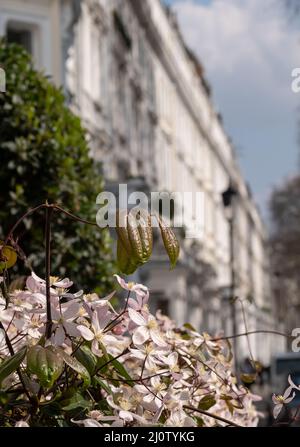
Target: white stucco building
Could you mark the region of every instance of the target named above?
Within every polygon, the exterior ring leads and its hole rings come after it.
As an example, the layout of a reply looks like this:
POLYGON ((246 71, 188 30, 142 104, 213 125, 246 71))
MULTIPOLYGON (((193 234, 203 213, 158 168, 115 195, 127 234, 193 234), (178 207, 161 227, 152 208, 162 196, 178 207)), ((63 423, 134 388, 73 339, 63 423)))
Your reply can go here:
MULTIPOLYGON (((132 188, 142 188, 149 191, 192 192, 202 191, 204 195, 200 239, 182 239, 181 259, 176 269, 170 273, 166 258, 158 246, 153 260, 141 270, 142 280, 152 289, 152 306, 162 308, 180 323, 189 322, 199 329, 214 332, 224 329, 227 334, 231 334, 230 307, 228 300, 231 267, 229 227, 221 196, 231 180, 239 192, 235 201, 234 250, 235 256, 236 294, 245 301, 249 330, 277 328, 273 315, 265 229, 258 211, 239 168, 233 147, 223 129, 221 121, 214 108, 202 67, 185 45, 172 14, 157 0, 0 0, 0 35, 6 35, 9 40, 20 42, 32 53, 37 67, 45 70, 58 85, 63 85, 72 109, 81 116, 89 132, 92 156, 103 162, 104 175, 110 185, 129 182, 132 188), (245 300, 250 297, 255 301, 251 306, 245 300)), ((265 335, 251 336, 252 350, 263 361, 267 363, 272 352, 283 350, 283 340, 265 335)), ((239 359, 248 356, 246 340, 242 337, 239 341, 239 359)), ((245 331, 239 304, 237 303, 237 331, 245 331)), ((195 217, 192 213, 185 223, 190 224, 195 217)))

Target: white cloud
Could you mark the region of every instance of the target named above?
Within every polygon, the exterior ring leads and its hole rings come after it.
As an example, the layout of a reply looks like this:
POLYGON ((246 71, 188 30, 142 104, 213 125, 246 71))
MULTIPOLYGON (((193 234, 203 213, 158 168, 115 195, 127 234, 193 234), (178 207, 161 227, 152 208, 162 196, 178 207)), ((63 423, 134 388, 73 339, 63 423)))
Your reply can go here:
POLYGON ((190 0, 178 0, 173 4, 186 41, 199 57, 205 67, 208 79, 212 84, 218 106, 224 117, 225 124, 237 145, 242 145, 243 150, 242 163, 254 189, 261 196, 272 184, 276 183, 276 178, 287 174, 294 166, 296 154, 296 107, 300 101, 300 96, 291 92, 291 70, 300 65, 299 31, 293 28, 283 10, 283 0, 213 0, 206 5, 190 0), (270 168, 270 155, 272 159, 270 168))

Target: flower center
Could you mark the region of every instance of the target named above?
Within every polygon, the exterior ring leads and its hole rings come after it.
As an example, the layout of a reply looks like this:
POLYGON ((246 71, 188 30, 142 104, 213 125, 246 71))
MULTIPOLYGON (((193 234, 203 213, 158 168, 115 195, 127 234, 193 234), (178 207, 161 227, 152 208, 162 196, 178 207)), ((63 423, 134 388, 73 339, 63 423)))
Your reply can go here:
POLYGON ((103 340, 103 333, 101 332, 99 332, 95 334, 95 337, 98 342, 102 342, 103 340))
POLYGON ((157 383, 159 384, 155 385, 154 390, 155 388, 156 393, 158 393, 165 389, 165 384, 161 383, 157 383))
POLYGON ((146 345, 145 350, 146 354, 148 355, 152 353, 153 351, 153 346, 151 342, 150 344, 146 345))
POLYGON ((147 325, 148 329, 153 329, 157 328, 157 324, 155 320, 152 320, 148 321, 147 325))
POLYGON ((55 283, 59 281, 59 277, 50 276, 50 284, 51 286, 55 283))
POLYGON ((123 410, 128 411, 130 410, 132 406, 131 406, 130 402, 126 399, 124 398, 120 398, 119 401, 119 405, 123 410))

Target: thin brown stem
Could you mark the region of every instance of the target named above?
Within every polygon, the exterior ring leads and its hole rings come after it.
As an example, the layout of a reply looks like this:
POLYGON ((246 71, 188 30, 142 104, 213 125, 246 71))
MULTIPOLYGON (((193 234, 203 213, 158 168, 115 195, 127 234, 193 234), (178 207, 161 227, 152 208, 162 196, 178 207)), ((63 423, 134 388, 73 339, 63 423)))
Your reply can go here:
MULTIPOLYGON (((0 322, 0 330, 1 328, 4 332, 5 336, 5 340, 9 351, 11 356, 12 356, 15 354, 14 349, 6 331, 1 321, 0 322)), ((17 370, 17 373, 24 389, 24 391, 30 401, 32 401, 31 397, 27 389, 20 369, 19 367, 17 370)))
POLYGON ((252 351, 250 341, 248 328, 246 314, 244 305, 241 299, 239 299, 239 301, 241 305, 243 319, 245 330, 246 334, 247 332, 246 340, 247 338, 247 342, 250 358, 253 363, 255 362, 252 351))
POLYGON ((95 373, 95 375, 104 368, 108 365, 121 357, 129 352, 128 348, 126 348, 122 353, 115 357, 111 359, 102 365, 98 368, 97 369, 95 373))
POLYGON ((104 332, 107 332, 111 330, 120 323, 120 318, 122 321, 122 318, 126 311, 128 306, 129 297, 130 297, 131 292, 129 289, 127 296, 124 308, 120 314, 115 317, 112 321, 108 323, 106 327, 104 328, 104 332))
POLYGON ((236 423, 227 419, 209 412, 205 411, 206 410, 201 410, 191 406, 184 406, 184 408, 194 412, 196 412, 221 421, 224 422, 230 426, 234 426, 236 427, 243 428, 243 426, 236 423))
POLYGON ((51 336, 52 325, 51 304, 50 282, 51 266, 51 219, 53 211, 53 208, 49 206, 50 207, 46 207, 46 211, 45 234, 45 269, 46 291, 46 304, 47 312, 46 333, 46 337, 48 340, 51 336))
POLYGON ((251 331, 234 335, 221 337, 212 338, 211 341, 215 341, 228 340, 244 336, 262 333, 271 334, 282 336, 288 338, 294 338, 292 335, 284 333, 278 331, 268 330, 254 330, 256 331, 251 331))
POLYGON ((68 211, 64 210, 64 209, 57 205, 53 205, 53 208, 60 211, 61 212, 69 217, 73 220, 77 221, 78 222, 84 223, 89 225, 98 227, 97 223, 96 222, 92 222, 81 218, 73 214, 68 211))
POLYGON ((14 232, 17 228, 23 221, 25 218, 34 213, 40 209, 45 207, 47 205, 43 204, 41 205, 40 205, 27 211, 24 215, 20 217, 10 230, 5 239, 3 245, 0 250, 0 255, 4 247, 7 246, 8 242, 11 238, 14 232))

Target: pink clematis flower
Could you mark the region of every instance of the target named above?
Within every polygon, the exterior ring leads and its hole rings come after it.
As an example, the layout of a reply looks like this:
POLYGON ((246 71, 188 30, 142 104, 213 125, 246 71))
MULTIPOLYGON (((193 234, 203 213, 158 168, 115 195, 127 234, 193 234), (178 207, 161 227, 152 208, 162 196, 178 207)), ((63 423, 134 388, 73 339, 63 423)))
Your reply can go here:
POLYGON ((104 330, 108 323, 110 322, 112 314, 107 309, 107 307, 99 307, 92 313, 91 324, 91 329, 83 325, 79 325, 77 328, 83 338, 88 341, 92 341, 92 352, 96 355, 100 357, 103 353, 101 349, 101 345, 103 345, 107 348, 113 347, 117 344, 119 344, 118 340, 115 336, 105 333, 104 330))
POLYGON ((132 340, 135 345, 143 345, 147 340, 151 340, 157 345, 161 347, 166 347, 167 343, 163 339, 160 334, 158 324, 155 318, 150 314, 143 315, 139 313, 133 309, 129 308, 128 312, 130 320, 138 326, 133 332, 132 340))
POLYGON ((80 332, 77 328, 77 324, 73 321, 78 317, 78 313, 81 306, 78 302, 74 301, 70 301, 61 305, 60 309, 52 306, 52 320, 54 324, 53 329, 54 335, 52 336, 53 344, 59 346, 63 345, 67 336, 76 337, 80 336, 80 332))
POLYGON ((125 290, 135 293, 137 297, 140 297, 146 304, 148 301, 149 295, 149 291, 147 287, 141 284, 137 284, 133 282, 126 283, 125 280, 120 277, 120 276, 115 274, 114 276, 115 276, 120 286, 125 290))
POLYGON ((150 386, 136 385, 136 389, 138 390, 141 395, 144 395, 143 400, 146 404, 149 404, 154 403, 157 408, 160 408, 163 402, 163 398, 167 393, 167 387, 165 383, 160 380, 162 379, 158 376, 155 376, 150 379, 150 386))
POLYGON ((168 355, 158 355, 159 360, 161 360, 163 364, 163 365, 167 365, 167 368, 170 372, 174 380, 178 380, 177 381, 182 379, 183 375, 180 370, 180 368, 178 364, 178 354, 177 352, 173 352, 168 355))
MULTIPOLYGON (((38 277, 32 270, 31 276, 27 278, 26 285, 29 291, 37 292, 44 289, 46 284, 45 280, 38 277)), ((58 287, 56 288, 66 289, 70 288, 73 284, 74 283, 68 279, 70 278, 66 278, 62 280, 56 277, 52 277, 51 276, 50 281, 51 286, 58 287)))
POLYGON ((115 313, 116 313, 113 307, 110 302, 111 298, 115 295, 116 291, 113 291, 113 292, 106 296, 102 298, 99 297, 96 293, 88 294, 83 295, 83 300, 86 305, 92 310, 93 310, 97 307, 108 307, 115 313))
POLYGON ((165 424, 166 426, 175 427, 196 427, 197 425, 194 419, 189 416, 182 410, 178 410, 174 412, 173 412, 167 420, 165 424))
POLYGON ((122 427, 123 425, 123 421, 119 418, 116 416, 106 416, 98 410, 94 410, 88 413, 89 418, 82 420, 72 420, 72 422, 78 425, 81 425, 85 427, 105 427, 110 425, 104 422, 112 422, 111 426, 114 427, 122 427))
POLYGON ((292 387, 288 387, 283 395, 277 395, 273 394, 272 398, 273 402, 275 405, 273 411, 273 415, 276 420, 278 417, 284 405, 288 404, 289 403, 293 400, 295 396, 295 391, 291 396, 292 387))

